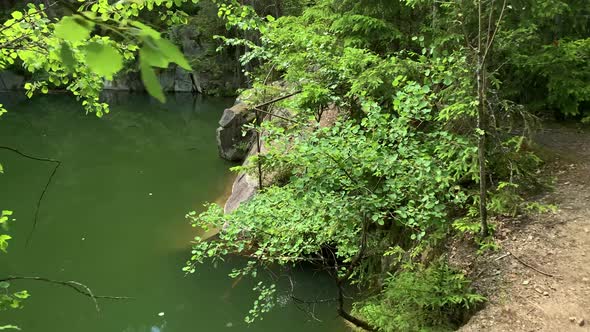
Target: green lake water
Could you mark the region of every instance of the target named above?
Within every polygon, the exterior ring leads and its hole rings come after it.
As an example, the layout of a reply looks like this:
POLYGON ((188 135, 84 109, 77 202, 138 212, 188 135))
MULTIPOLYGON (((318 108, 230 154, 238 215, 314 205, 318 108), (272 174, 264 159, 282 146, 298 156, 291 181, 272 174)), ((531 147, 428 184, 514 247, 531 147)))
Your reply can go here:
MULTIPOLYGON (((201 266, 194 275, 185 275, 181 270, 190 253, 190 242, 197 233, 183 218, 187 211, 201 209, 203 202, 219 200, 226 193, 233 177, 227 169, 233 165, 218 158, 215 140, 215 128, 224 108, 232 104, 232 100, 217 98, 197 98, 184 94, 170 95, 167 104, 162 105, 141 94, 112 94, 112 112, 101 119, 85 114, 73 98, 63 95, 42 96, 28 101, 16 93, 1 93, 0 102, 11 111, 0 118, 0 145, 15 148, 29 155, 60 160, 61 164, 40 206, 38 222, 28 246, 24 243, 32 228, 36 204, 54 166, 52 163, 31 160, 5 150, 0 150, 0 159, 6 174, 0 174, 0 208, 16 211, 8 231, 12 236, 8 254, 0 254, 0 275, 39 276, 59 280, 76 280, 89 286, 96 295, 130 296, 132 300, 99 300, 99 313, 90 299, 66 287, 35 281, 12 281, 12 290, 27 289, 32 295, 23 309, 0 312, 0 324, 14 324, 29 332, 148 332, 233 331, 342 331, 346 328, 337 316, 334 303, 306 307, 314 316, 297 307, 281 288, 280 305, 261 321, 249 326, 242 322, 256 296, 251 281, 245 280, 235 283, 226 275, 239 259, 230 259, 226 264, 201 266)), ((294 274, 296 296, 309 300, 335 297, 334 285, 324 274, 298 269, 294 274)))

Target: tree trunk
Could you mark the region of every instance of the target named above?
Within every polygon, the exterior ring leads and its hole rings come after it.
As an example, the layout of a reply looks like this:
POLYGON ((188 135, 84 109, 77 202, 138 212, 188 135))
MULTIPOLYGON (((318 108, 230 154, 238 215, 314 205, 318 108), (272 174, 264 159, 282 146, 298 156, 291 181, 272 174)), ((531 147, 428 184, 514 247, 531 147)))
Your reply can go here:
MULTIPOLYGON (((476 69, 478 108, 477 117, 478 153, 478 162, 480 187, 479 200, 479 208, 481 228, 481 236, 486 238, 489 234, 489 230, 487 216, 487 195, 486 154, 487 116, 486 101, 487 97, 486 80, 486 57, 491 45, 489 31, 487 32, 485 42, 482 38, 482 0, 478 0, 478 21, 477 58, 477 64, 476 69)), ((490 12, 490 21, 492 14, 490 12)))
POLYGON ((485 237, 489 235, 489 230, 487 218, 487 192, 486 169, 486 132, 487 128, 486 123, 486 117, 487 113, 486 106, 486 74, 484 50, 482 48, 481 39, 478 44, 477 57, 477 69, 476 73, 477 79, 477 93, 478 101, 477 124, 478 146, 478 156, 479 178, 480 185, 479 202, 479 208, 481 228, 481 236, 485 237))

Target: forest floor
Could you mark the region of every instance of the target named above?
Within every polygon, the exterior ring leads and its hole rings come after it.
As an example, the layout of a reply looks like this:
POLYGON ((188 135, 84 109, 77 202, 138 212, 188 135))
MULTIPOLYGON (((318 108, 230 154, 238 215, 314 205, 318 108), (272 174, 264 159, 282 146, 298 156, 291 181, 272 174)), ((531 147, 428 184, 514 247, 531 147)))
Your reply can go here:
POLYGON ((497 219, 496 240, 500 247, 499 251, 490 251, 482 255, 477 255, 474 250, 464 250, 465 246, 456 246, 451 258, 474 280, 474 286, 488 297, 488 302, 482 310, 476 313, 460 331, 509 331, 513 332, 528 331, 590 331, 590 130, 579 125, 563 124, 548 124, 538 135, 536 140, 547 162, 543 173, 555 178, 554 190, 535 199, 544 203, 555 204, 558 208, 556 212, 497 219))

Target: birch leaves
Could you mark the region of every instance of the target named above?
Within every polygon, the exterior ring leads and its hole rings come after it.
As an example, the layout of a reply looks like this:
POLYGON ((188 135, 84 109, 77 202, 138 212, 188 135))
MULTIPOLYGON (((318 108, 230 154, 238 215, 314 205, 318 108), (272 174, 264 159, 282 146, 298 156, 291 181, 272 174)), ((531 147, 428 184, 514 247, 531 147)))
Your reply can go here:
MULTIPOLYGON (((72 54, 74 47, 83 54, 83 61, 93 73, 108 80, 112 80, 114 75, 123 69, 124 60, 134 60, 134 53, 125 53, 123 42, 116 42, 108 37, 93 36, 89 42, 85 42, 90 36, 95 26, 104 24, 94 21, 92 13, 82 13, 81 15, 67 16, 55 25, 55 35, 63 40, 60 53, 61 61, 69 68, 74 67, 76 57, 72 54)), ((139 66, 143 83, 148 93, 161 102, 165 102, 165 97, 156 74, 153 68, 167 68, 170 63, 175 63, 185 70, 191 70, 190 65, 176 45, 161 36, 159 32, 138 21, 129 20, 126 24, 121 23, 117 26, 109 27, 125 39, 124 42, 131 42, 132 50, 139 50, 139 66)))
POLYGON ((108 105, 100 101, 100 96, 105 80, 112 80, 124 68, 139 69, 146 90, 159 101, 164 102, 165 98, 154 68, 167 68, 172 62, 189 72, 191 67, 178 47, 163 37, 158 31, 138 21, 139 11, 161 5, 167 8, 179 5, 186 1, 149 1, 150 6, 140 5, 133 3, 119 3, 111 5, 106 1, 101 0, 93 2, 80 1, 80 7, 76 8, 66 2, 58 3, 74 14, 55 19, 50 18, 46 13, 47 8, 43 5, 28 4, 25 9, 13 12, 0 28, 0 70, 18 66, 33 74, 34 80, 25 84, 26 95, 30 97, 36 92, 47 93, 54 88, 68 90, 81 100, 86 111, 101 116, 109 111, 108 105))

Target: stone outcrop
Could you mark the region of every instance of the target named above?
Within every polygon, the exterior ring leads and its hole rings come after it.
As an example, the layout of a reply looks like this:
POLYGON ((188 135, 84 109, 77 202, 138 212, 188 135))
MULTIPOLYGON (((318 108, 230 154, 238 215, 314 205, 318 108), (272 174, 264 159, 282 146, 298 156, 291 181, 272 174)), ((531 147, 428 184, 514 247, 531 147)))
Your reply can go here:
POLYGON ((254 178, 250 175, 245 173, 241 173, 235 180, 232 186, 232 192, 230 196, 226 202, 224 206, 224 211, 226 214, 231 212, 238 208, 241 203, 250 200, 255 194, 259 188, 258 185, 258 180, 254 178))
MULTIPOLYGON (((244 173, 239 174, 234 181, 231 194, 225 204, 224 209, 224 213, 230 213, 236 209, 240 204, 249 200, 255 195, 259 188, 259 177, 256 171, 252 174, 244 173)), ((278 183, 290 175, 290 170, 263 170, 262 175, 262 185, 266 187, 278 183)), ((320 121, 320 127, 329 127, 334 125, 340 114, 340 110, 336 107, 332 105, 323 112, 320 121)), ((251 147, 245 156, 245 160, 242 166, 249 166, 251 162, 250 157, 254 156, 258 154, 258 146, 254 144, 256 136, 252 135, 249 139, 251 147)), ((268 146, 265 140, 266 135, 262 132, 260 152, 263 156, 268 150, 268 146)), ((280 109, 273 112, 284 118, 288 118, 292 117, 292 113, 285 109, 280 109)), ((236 112, 240 114, 247 111, 239 109, 246 107, 241 103, 234 105, 237 109, 229 109, 232 113, 236 112)), ((276 117, 272 120, 277 122, 281 126, 281 122, 286 126, 285 120, 276 117)), ((233 114, 226 119, 235 117, 233 114)), ((266 116, 265 121, 270 120, 266 116)), ((222 120, 220 123, 227 122, 222 120)))
MULTIPOLYGON (((262 170, 262 177, 259 177, 258 172, 248 173, 243 172, 238 175, 234 181, 231 194, 226 202, 224 206, 224 212, 229 213, 238 208, 241 203, 250 200, 256 193, 260 187, 259 183, 261 179, 264 187, 272 185, 277 183, 285 173, 278 170, 262 170)), ((243 166, 253 166, 251 157, 255 156, 259 153, 257 144, 252 144, 243 163, 243 166)), ((268 152, 267 145, 265 141, 265 136, 264 132, 261 138, 260 153, 262 156, 268 152)))
POLYGON ((0 90, 18 90, 22 89, 25 81, 24 77, 9 70, 0 72, 0 90))
POLYGON ((231 161, 242 161, 246 159, 254 138, 254 133, 248 130, 244 136, 243 131, 243 126, 253 121, 255 116, 254 112, 249 112, 245 103, 241 102, 225 110, 219 122, 219 126, 216 132, 216 138, 220 156, 225 159, 231 161))
MULTIPOLYGON (((249 166, 252 162, 250 157, 257 155, 259 153, 256 141, 256 136, 254 132, 248 131, 246 136, 242 135, 242 125, 252 121, 256 118, 254 112, 248 111, 247 106, 244 102, 240 101, 244 96, 237 98, 237 103, 232 107, 224 111, 218 130, 218 141, 221 155, 230 154, 238 160, 243 162, 242 166, 249 166), (225 137, 228 141, 232 138, 231 144, 237 148, 224 149, 220 142, 225 137)), ((245 173, 240 173, 234 181, 231 194, 224 207, 224 213, 230 213, 236 209, 240 204, 249 200, 254 196, 260 187, 259 185, 260 179, 257 172, 253 174, 245 173)), ((275 172, 266 172, 262 171, 262 186, 268 186, 275 182, 276 179, 275 172)), ((267 151, 267 145, 265 142, 265 133, 262 133, 260 144, 260 154, 264 155, 267 151)), ((283 116, 291 116, 285 109, 279 112, 283 116)), ((268 117, 264 120, 268 121, 268 117)))

